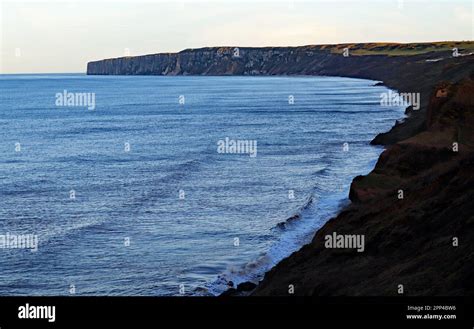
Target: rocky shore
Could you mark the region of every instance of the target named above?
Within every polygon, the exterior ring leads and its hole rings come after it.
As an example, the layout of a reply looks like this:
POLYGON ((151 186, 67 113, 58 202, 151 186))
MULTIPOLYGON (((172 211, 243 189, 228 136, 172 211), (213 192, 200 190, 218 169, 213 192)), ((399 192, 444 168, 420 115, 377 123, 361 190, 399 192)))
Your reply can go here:
MULTIPOLYGON (((345 295, 354 296, 401 295, 471 295, 474 291, 474 247, 472 243, 474 235, 474 82, 467 70, 466 77, 455 83, 441 83, 431 91, 426 111, 426 120, 420 132, 387 147, 380 157, 374 170, 369 175, 356 177, 352 183, 349 196, 353 203, 336 217, 328 221, 317 233, 311 243, 281 262, 269 272, 255 290, 253 295, 288 295, 289 285, 294 286, 294 294, 326 296, 345 295), (360 234, 365 236, 365 249, 362 254, 353 249, 329 249, 325 247, 325 236, 334 232, 341 234, 360 234), (399 199, 399 191, 403 191, 403 198, 399 199)), ((389 132, 383 137, 398 139, 389 132)))
POLYGON ((207 48, 185 51, 175 54, 162 54, 106 60, 88 63, 88 74, 232 75, 329 75, 371 79, 381 81, 387 86, 400 92, 420 93, 420 109, 407 108, 408 117, 403 123, 398 123, 388 132, 377 135, 371 143, 386 146, 372 173, 354 178, 349 194, 352 204, 326 223, 315 235, 312 242, 282 261, 268 273, 257 286, 247 282, 225 294, 280 295, 354 296, 371 295, 472 295, 474 291, 474 167, 474 56, 469 55, 473 42, 450 42, 430 44, 355 44, 273 48, 207 48), (365 250, 326 248, 325 236, 334 234, 364 235, 365 250), (452 47, 458 47, 462 56, 453 56, 452 47), (349 49, 349 57, 343 55, 344 49, 349 49))

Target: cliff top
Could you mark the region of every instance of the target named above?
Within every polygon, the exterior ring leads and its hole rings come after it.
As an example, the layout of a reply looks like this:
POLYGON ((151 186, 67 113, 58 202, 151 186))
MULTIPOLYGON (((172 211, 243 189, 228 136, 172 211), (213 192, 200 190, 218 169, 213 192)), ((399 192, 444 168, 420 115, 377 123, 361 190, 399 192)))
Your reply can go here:
POLYGON ((404 43, 386 42, 360 43, 321 44, 317 45, 293 46, 280 46, 252 47, 230 46, 205 47, 197 48, 188 48, 176 53, 170 52, 156 53, 134 56, 124 56, 116 58, 128 58, 159 55, 173 55, 179 53, 183 53, 205 51, 230 51, 236 48, 247 50, 282 50, 297 49, 319 51, 328 51, 332 53, 342 53, 344 48, 349 48, 352 55, 356 55, 360 56, 371 55, 402 56, 406 56, 417 55, 434 52, 442 52, 451 51, 456 47, 461 52, 467 53, 474 52, 474 41, 440 41, 438 42, 404 43))

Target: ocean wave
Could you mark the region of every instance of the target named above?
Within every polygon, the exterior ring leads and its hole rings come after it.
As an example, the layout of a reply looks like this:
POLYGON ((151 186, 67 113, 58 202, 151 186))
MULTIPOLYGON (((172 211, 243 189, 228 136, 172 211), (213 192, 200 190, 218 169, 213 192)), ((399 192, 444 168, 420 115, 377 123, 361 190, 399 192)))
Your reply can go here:
MULTIPOLYGON (((323 181, 318 180, 318 184, 314 188, 312 192, 298 208, 289 216, 272 229, 275 239, 269 249, 253 260, 244 264, 230 266, 226 271, 219 275, 216 280, 209 283, 205 286, 206 293, 212 295, 219 295, 230 288, 236 288, 238 284, 246 282, 258 283, 268 271, 284 259, 311 241, 316 232, 331 218, 335 216, 346 206, 350 203, 346 189, 336 189, 328 188, 323 181)), ((367 153, 367 160, 359 170, 360 174, 370 171, 374 165, 371 153, 367 153)), ((333 180, 335 174, 331 168, 326 167, 317 171, 318 176, 333 180)), ((353 175, 347 175, 338 184, 342 186, 348 186, 352 179, 353 175)), ((201 289, 199 294, 203 294, 201 289)))
MULTIPOLYGON (((345 193, 333 193, 327 195, 316 204, 313 192, 294 213, 275 227, 279 232, 274 233, 277 237, 276 241, 272 244, 269 250, 250 262, 240 265, 235 265, 231 266, 214 281, 205 286, 206 293, 212 295, 218 295, 230 288, 244 282, 250 282, 257 283, 262 279, 264 274, 277 264, 280 261, 309 242, 317 230, 343 206, 345 200, 347 199, 345 193)), ((201 286, 199 294, 203 294, 201 286)))
POLYGON ((289 217, 283 221, 277 224, 274 228, 282 229, 284 230, 285 229, 296 220, 300 220, 302 216, 302 212, 307 209, 313 204, 314 198, 314 194, 311 194, 310 196, 306 198, 302 205, 289 217))

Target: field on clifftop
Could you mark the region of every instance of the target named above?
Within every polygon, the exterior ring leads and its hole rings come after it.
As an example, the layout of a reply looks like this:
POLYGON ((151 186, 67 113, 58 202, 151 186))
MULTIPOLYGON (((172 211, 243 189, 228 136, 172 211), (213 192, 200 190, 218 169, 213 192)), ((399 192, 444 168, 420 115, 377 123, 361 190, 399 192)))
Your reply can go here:
POLYGON ((351 55, 377 55, 400 56, 420 55, 425 53, 451 51, 456 48, 462 53, 469 53, 474 51, 474 41, 439 41, 441 42, 421 43, 353 43, 323 46, 321 49, 330 48, 332 53, 338 53, 342 52, 344 48, 349 48, 351 52, 351 55))

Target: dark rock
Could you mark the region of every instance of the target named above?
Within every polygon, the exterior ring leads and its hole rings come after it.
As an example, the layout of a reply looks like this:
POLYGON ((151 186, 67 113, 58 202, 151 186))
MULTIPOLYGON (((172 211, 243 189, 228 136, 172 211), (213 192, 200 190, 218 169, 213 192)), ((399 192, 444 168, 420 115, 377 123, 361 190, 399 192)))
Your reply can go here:
POLYGON ((240 291, 250 291, 256 288, 258 286, 254 283, 250 282, 247 282, 249 281, 241 283, 237 286, 237 290, 240 291))

